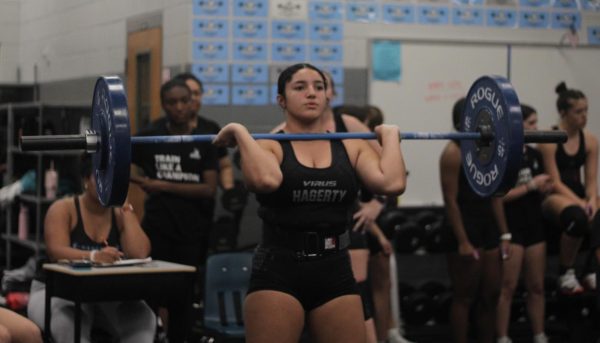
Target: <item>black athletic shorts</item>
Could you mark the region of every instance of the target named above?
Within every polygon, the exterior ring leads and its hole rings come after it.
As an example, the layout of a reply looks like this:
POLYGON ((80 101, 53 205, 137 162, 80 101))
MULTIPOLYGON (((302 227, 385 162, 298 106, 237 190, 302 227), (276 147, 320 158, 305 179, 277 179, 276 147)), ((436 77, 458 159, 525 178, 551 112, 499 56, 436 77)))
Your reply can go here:
POLYGON ((288 294, 296 298, 307 312, 312 310, 338 297, 346 295, 359 295, 359 291, 355 281, 351 267, 349 255, 347 250, 332 252, 320 257, 298 257, 295 251, 277 247, 266 247, 259 245, 256 249, 253 261, 252 271, 248 294, 262 290, 274 290, 288 294))
POLYGON ((523 222, 509 224, 509 229, 512 235, 512 243, 520 245, 526 248, 528 247, 545 241, 544 221, 540 213, 539 217, 532 214, 530 217, 524 218, 523 222))
MULTIPOLYGON (((499 247, 499 236, 500 234, 495 222, 495 219, 482 216, 478 217, 473 216, 467 217, 463 215, 462 218, 467 236, 471 244, 477 249, 492 250, 499 247)), ((453 233, 451 225, 444 225, 446 232, 446 236, 448 244, 447 249, 448 252, 458 252, 458 243, 453 233)))
POLYGON ((370 255, 375 255, 383 251, 383 248, 379 241, 375 236, 371 234, 367 234, 367 243, 370 253, 370 255))
POLYGON ((368 248, 367 241, 367 237, 365 237, 369 235, 362 231, 357 231, 351 230, 350 233, 350 244, 348 248, 351 250, 369 249, 368 248))

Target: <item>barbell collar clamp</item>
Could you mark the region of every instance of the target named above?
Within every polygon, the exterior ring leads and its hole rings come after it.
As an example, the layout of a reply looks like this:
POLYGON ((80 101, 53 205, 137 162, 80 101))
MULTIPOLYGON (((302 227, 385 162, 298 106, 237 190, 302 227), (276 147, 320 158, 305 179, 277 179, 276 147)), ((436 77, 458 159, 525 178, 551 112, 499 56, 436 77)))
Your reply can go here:
POLYGON ((563 143, 567 142, 568 138, 566 132, 557 130, 548 131, 526 130, 524 132, 524 143, 563 143))
POLYGON ((85 134, 73 135, 62 135, 40 136, 24 136, 20 137, 20 147, 21 151, 49 151, 82 150, 88 153, 96 153, 99 149, 100 139, 99 135, 92 130, 87 129, 85 134))

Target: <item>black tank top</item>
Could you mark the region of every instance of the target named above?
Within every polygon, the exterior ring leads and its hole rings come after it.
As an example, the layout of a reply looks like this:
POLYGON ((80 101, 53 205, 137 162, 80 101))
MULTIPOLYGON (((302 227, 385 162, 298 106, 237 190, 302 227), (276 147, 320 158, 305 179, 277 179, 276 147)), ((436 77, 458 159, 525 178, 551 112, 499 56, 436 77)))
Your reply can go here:
MULTIPOLYGON (((104 242, 95 242, 87 235, 84 229, 80 208, 79 197, 75 196, 74 199, 77 215, 77 223, 70 234, 71 246, 73 248, 84 250, 99 250, 105 247, 104 242)), ((108 245, 120 249, 120 236, 113 210, 111 208, 111 227, 107 241, 108 245)))
MULTIPOLYGON (((333 115, 335 126, 335 131, 338 132, 348 132, 348 130, 344 122, 341 114, 338 114, 334 113, 333 115)), ((360 191, 360 201, 363 202, 368 202, 372 200, 374 196, 374 195, 371 191, 367 189, 362 185, 361 184, 360 191)), ((359 209, 359 203, 355 204, 355 210, 359 209)))
MULTIPOLYGON (((540 213, 541 206, 544 196, 539 192, 529 192, 523 196, 510 202, 504 203, 506 218, 510 229, 515 228, 528 224, 528 218, 536 216, 537 213, 540 213)), ((536 176, 544 173, 542 156, 539 151, 529 146, 525 146, 525 151, 522 160, 517 181, 515 186, 519 186, 528 183, 536 176)))
MULTIPOLYGON (((83 223, 80 210, 79 198, 75 195, 74 200, 77 216, 77 224, 71 232, 70 237, 71 242, 70 246, 73 248, 90 251, 93 250, 99 250, 106 246, 102 243, 95 242, 84 232, 83 223)), ((107 241, 110 246, 116 247, 121 250, 119 237, 120 235, 117 226, 114 214, 111 209, 112 216, 111 217, 111 228, 107 241)), ((37 261, 36 272, 34 276, 34 280, 44 283, 46 282, 46 274, 42 264, 51 262, 47 256, 42 255, 37 261)))
POLYGON ((579 132, 579 150, 573 155, 569 155, 564 149, 563 144, 558 144, 555 156, 557 167, 559 171, 562 182, 568 187, 578 196, 585 199, 585 188, 583 185, 581 178, 581 168, 586 162, 586 151, 584 134, 581 129, 579 132))
POLYGON ((344 122, 343 121, 341 114, 339 115, 338 115, 334 113, 333 115, 335 126, 336 133, 337 132, 348 132, 348 130, 344 122))
POLYGON ((302 165, 297 159, 291 143, 287 141, 280 141, 283 152, 283 157, 280 167, 283 174, 283 179, 279 189, 271 193, 255 195, 260 205, 258 213, 263 220, 266 228, 272 227, 287 230, 339 233, 347 229, 352 224, 352 214, 351 207, 356 200, 359 185, 356 174, 347 154, 345 147, 341 140, 330 140, 332 159, 331 166, 324 168, 312 168, 302 165))

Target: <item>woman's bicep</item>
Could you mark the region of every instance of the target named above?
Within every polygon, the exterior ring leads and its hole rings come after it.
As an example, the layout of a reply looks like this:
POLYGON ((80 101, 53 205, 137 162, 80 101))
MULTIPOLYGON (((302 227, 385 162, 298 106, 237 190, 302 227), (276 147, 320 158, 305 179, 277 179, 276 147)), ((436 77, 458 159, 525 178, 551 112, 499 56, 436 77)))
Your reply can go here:
POLYGON ((356 157, 355 169, 360 179, 367 188, 374 193, 379 194, 384 194, 384 176, 380 166, 380 159, 378 155, 368 143, 364 141, 357 141, 358 144, 354 146, 356 157))
POLYGON ((246 156, 242 155, 242 172, 246 186, 250 191, 259 192, 269 192, 278 188, 283 180, 283 175, 280 166, 283 152, 278 144, 276 145, 274 141, 257 141, 260 150, 258 154, 252 154, 259 160, 248 160, 252 156, 246 156))

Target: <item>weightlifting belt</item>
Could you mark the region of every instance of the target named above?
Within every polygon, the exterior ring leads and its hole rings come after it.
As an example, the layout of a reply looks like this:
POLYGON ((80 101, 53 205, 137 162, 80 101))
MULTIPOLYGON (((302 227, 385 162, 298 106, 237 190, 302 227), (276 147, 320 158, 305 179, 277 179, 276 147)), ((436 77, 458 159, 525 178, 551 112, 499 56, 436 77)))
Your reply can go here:
POLYGON ((347 230, 340 233, 313 231, 298 231, 284 230, 278 227, 270 226, 265 225, 263 233, 263 245, 270 246, 281 247, 295 251, 297 256, 302 257, 316 257, 343 250, 349 246, 350 242, 350 236, 347 230))

